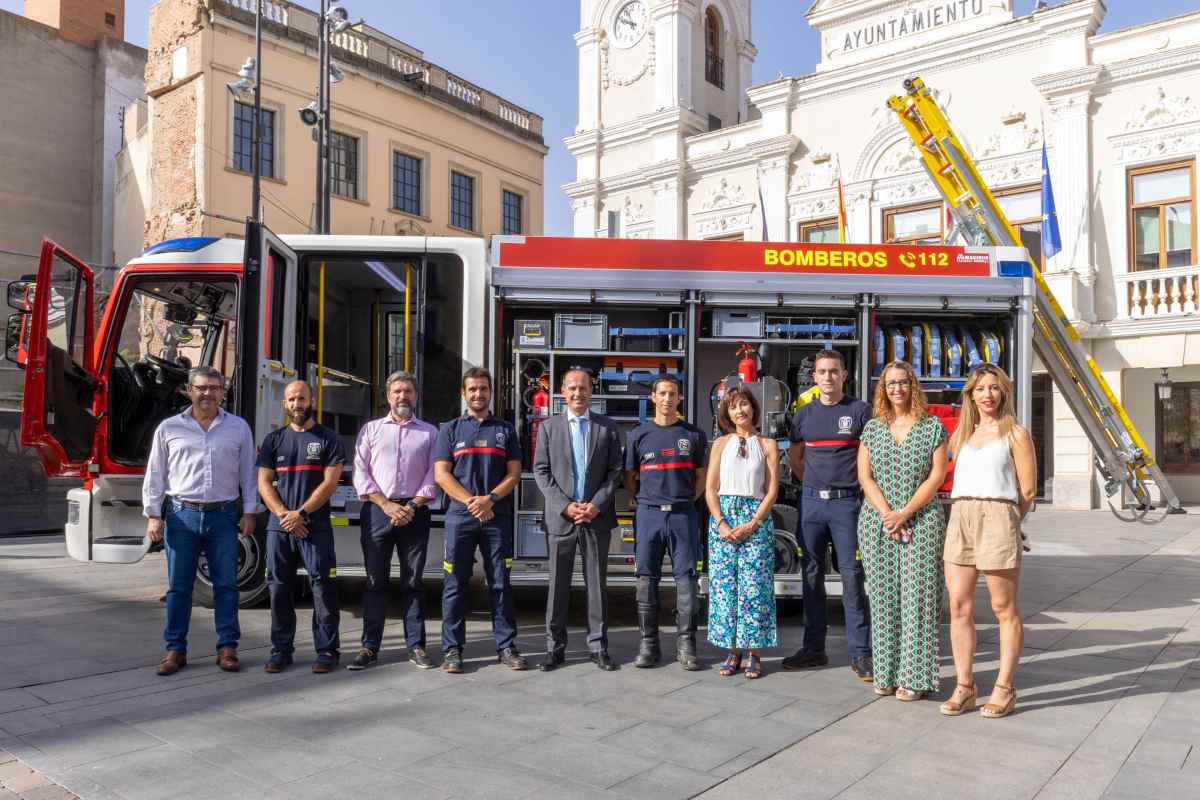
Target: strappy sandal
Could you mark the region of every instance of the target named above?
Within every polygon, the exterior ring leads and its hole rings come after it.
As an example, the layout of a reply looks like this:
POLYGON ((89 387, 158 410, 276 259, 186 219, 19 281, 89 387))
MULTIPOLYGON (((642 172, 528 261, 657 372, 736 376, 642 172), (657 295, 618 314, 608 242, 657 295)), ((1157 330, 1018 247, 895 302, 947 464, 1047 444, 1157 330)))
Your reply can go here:
POLYGON ((1008 716, 1014 711, 1017 698, 1017 693, 1014 687, 1010 685, 1006 685, 997 683, 995 687, 1008 692, 1009 696, 1008 701, 1001 705, 989 702, 980 708, 980 713, 981 717, 991 719, 996 719, 1008 716))
POLYGON ((942 715, 951 716, 958 716, 975 709, 978 695, 977 684, 964 684, 958 683, 954 693, 950 699, 942 703, 939 710, 942 715), (963 690, 961 700, 956 701, 954 697, 959 694, 959 689, 963 690))
POLYGON ((927 695, 925 691, 907 689, 903 687, 898 687, 894 693, 897 699, 903 702, 911 702, 923 699, 927 695))
POLYGON ((873 690, 874 694, 881 696, 889 696, 895 693, 896 689, 893 687, 889 687, 878 685, 874 685, 873 690))
POLYGON ((730 653, 722 665, 719 669, 719 675, 722 677, 729 677, 736 674, 741 670, 742 653, 730 653))
POLYGON ((761 677, 763 673, 762 665, 760 657, 754 654, 750 654, 748 660, 748 665, 745 671, 745 677, 749 680, 755 680, 761 677))

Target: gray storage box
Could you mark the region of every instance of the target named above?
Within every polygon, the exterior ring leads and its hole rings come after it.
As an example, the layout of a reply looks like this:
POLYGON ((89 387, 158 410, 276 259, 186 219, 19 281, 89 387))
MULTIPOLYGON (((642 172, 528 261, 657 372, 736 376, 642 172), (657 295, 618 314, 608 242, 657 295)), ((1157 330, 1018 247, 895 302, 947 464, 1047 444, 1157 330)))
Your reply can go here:
POLYGON ((765 319, 763 311, 713 310, 712 315, 712 336, 716 338, 763 338, 765 334, 765 319))
POLYGON ((608 340, 607 316, 602 314, 556 314, 554 318, 554 347, 561 349, 592 350, 607 350, 608 340))
POLYGON ((515 553, 516 557, 533 558, 548 558, 548 544, 547 535, 540 515, 531 515, 521 514, 518 518, 518 522, 515 540, 515 553))

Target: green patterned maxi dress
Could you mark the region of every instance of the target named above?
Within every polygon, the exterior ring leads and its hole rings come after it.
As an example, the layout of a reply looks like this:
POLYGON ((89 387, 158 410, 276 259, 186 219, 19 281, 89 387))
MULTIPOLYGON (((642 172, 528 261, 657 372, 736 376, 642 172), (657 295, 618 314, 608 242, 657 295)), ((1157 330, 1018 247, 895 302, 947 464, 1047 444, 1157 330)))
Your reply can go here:
MULTIPOLYGON (((870 603, 875 686, 933 692, 939 688, 939 617, 943 578, 943 550, 946 521, 940 504, 936 499, 915 514, 908 523, 913 539, 906 545, 884 534, 880 515, 868 501, 863 503, 859 519, 858 533, 870 603)), ((914 423, 903 443, 897 443, 884 419, 872 419, 865 427, 861 437, 870 457, 871 473, 891 509, 903 508, 930 473, 933 453, 946 439, 945 429, 936 417, 926 416, 914 423)))

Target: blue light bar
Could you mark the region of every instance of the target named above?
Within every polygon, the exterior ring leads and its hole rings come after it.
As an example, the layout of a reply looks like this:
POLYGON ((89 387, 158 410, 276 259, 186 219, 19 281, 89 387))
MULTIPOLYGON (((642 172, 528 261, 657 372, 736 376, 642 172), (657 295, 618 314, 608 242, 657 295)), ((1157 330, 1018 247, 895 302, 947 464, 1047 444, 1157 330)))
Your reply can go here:
POLYGON ((1032 268, 1030 262, 1026 261, 998 261, 998 275, 1004 277, 1032 277, 1032 268))
POLYGON ((142 254, 144 256, 180 252, 195 252, 217 241, 219 237, 184 237, 164 241, 147 247, 142 254))

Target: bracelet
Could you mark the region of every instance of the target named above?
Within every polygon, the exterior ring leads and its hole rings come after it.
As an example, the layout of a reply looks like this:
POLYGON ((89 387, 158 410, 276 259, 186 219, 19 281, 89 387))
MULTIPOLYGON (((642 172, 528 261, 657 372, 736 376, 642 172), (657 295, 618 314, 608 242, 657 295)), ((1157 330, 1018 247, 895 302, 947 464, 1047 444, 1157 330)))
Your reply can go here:
POLYGON ((725 518, 721 517, 717 519, 716 523, 718 530, 722 524, 726 525, 732 528, 732 527, 725 518))

